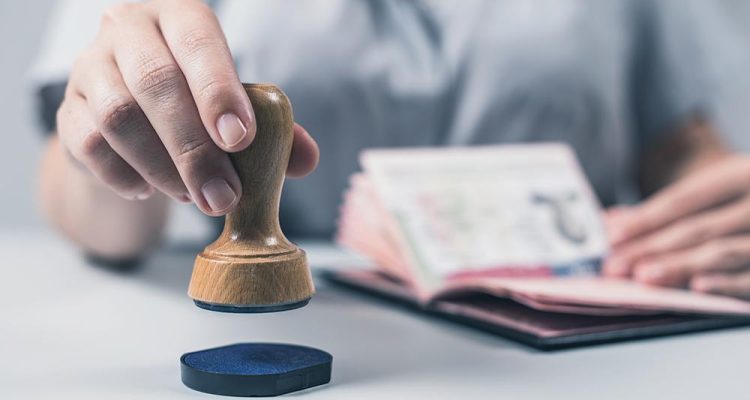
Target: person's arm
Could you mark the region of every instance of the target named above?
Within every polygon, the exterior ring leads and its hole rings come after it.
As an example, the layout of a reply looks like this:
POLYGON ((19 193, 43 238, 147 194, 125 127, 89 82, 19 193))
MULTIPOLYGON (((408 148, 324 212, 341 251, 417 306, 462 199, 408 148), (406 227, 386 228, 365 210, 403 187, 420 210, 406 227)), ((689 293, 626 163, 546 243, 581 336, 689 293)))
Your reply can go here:
POLYGON ((168 198, 160 193, 144 200, 127 200, 117 195, 101 183, 85 169, 73 161, 60 144, 57 135, 53 135, 48 141, 42 160, 40 172, 40 204, 43 212, 48 221, 87 253, 102 259, 113 260, 130 260, 138 258, 158 243, 167 218, 168 198))

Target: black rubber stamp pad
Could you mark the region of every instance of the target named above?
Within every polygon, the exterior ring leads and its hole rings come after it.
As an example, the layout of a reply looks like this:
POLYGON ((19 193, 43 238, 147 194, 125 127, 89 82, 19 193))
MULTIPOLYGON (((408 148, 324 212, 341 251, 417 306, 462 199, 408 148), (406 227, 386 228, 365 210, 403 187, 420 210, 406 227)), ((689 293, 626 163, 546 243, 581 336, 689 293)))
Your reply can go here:
POLYGON ((181 374, 182 382, 191 389, 212 394, 247 397, 264 396, 275 396, 328 383, 331 377, 332 356, 325 351, 303 346, 275 343, 241 343, 188 353, 181 357, 181 374))

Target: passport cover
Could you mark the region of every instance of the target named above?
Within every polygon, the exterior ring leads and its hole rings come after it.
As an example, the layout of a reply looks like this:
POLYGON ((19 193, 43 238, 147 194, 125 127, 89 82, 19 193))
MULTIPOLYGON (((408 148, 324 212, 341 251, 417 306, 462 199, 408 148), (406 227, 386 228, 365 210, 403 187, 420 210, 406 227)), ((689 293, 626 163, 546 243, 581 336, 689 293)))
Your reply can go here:
POLYGON ((324 277, 334 284, 368 294, 423 314, 465 325, 507 338, 541 350, 552 350, 704 331, 750 325, 750 317, 741 315, 727 316, 673 313, 669 312, 640 315, 587 315, 545 311, 535 309, 510 299, 497 297, 482 293, 464 293, 449 297, 444 297, 427 304, 419 301, 408 287, 378 271, 345 270, 324 272, 324 277))

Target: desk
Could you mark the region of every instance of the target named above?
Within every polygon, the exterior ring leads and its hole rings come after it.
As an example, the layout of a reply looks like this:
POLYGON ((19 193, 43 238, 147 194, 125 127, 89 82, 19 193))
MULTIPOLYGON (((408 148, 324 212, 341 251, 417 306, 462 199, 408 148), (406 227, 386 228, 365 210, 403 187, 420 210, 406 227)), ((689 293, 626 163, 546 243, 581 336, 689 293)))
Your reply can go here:
MULTIPOLYGON (((306 308, 278 314, 240 315, 213 313, 196 308, 185 294, 196 249, 171 246, 155 254, 140 271, 120 275, 87 265, 69 245, 47 232, 12 232, 0 231, 3 282, 0 306, 0 399, 138 399, 219 398, 184 388, 179 377, 179 356, 185 352, 243 341, 279 341, 315 346, 334 354, 333 383, 289 396, 313 399, 545 399, 750 398, 748 371, 750 363, 750 329, 731 330, 547 353, 539 352, 475 330, 402 311, 326 285, 318 279, 318 293, 306 308)), ((302 242, 314 267, 347 265, 351 258, 326 244, 302 242)))

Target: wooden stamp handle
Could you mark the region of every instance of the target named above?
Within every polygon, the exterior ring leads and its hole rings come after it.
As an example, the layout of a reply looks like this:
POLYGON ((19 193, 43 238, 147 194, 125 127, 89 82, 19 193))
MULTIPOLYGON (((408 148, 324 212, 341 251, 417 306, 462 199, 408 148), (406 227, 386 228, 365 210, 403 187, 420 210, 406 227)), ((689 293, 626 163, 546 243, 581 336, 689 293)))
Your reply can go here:
POLYGON ((241 200, 235 210, 226 216, 224 230, 218 239, 197 256, 188 292, 200 307, 220 311, 243 312, 257 312, 278 311, 303 306, 315 292, 304 252, 287 240, 280 228, 278 217, 280 197, 293 142, 293 117, 291 105, 286 95, 276 85, 262 84, 243 84, 255 112, 257 124, 256 136, 248 148, 230 156, 242 182, 241 200))
POLYGON ((247 149, 230 155, 232 161, 242 183, 242 192, 239 204, 235 210, 226 216, 224 231, 219 241, 235 242, 237 247, 227 250, 231 253, 245 254, 249 252, 256 254, 261 251, 266 254, 286 253, 294 246, 284 237, 279 224, 279 201, 293 142, 293 117, 291 105, 287 97, 277 86, 268 84, 243 84, 250 99, 256 116, 257 128, 255 139, 247 149))

